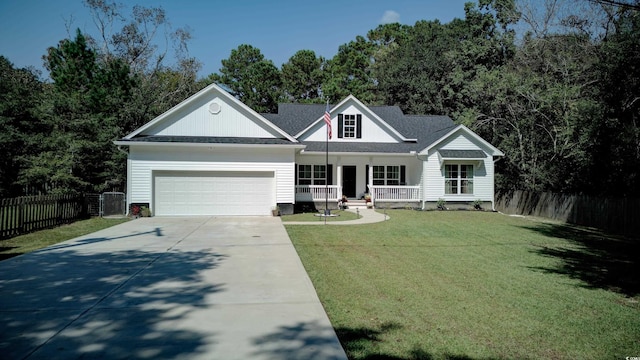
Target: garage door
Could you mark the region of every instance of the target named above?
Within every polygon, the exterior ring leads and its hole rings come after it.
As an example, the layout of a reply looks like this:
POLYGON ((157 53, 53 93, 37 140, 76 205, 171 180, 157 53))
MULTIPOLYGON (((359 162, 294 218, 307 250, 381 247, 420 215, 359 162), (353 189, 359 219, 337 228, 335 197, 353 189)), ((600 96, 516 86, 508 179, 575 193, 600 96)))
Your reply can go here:
POLYGON ((275 203, 275 184, 273 172, 159 172, 154 174, 155 215, 269 215, 275 203))

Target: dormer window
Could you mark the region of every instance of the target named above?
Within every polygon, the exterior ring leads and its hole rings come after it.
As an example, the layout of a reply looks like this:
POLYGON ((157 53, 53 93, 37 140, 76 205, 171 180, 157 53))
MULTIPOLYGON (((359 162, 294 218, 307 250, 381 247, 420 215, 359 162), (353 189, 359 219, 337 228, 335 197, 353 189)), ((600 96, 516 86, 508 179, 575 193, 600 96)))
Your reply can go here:
POLYGON ((358 138, 358 139, 362 137, 362 114, 338 114, 338 138, 358 138))

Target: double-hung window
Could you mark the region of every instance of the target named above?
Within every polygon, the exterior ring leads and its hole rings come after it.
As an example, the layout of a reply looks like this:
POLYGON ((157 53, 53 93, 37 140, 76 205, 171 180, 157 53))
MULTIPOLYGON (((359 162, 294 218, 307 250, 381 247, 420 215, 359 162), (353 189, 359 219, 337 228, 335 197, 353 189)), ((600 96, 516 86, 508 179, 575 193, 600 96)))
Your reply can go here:
POLYGON ((355 138, 356 136, 356 116, 354 115, 345 114, 343 118, 343 137, 346 138, 355 138))
POLYGON ((298 185, 325 185, 326 179, 326 165, 298 165, 298 185))
POLYGON ((362 138, 362 114, 338 114, 338 138, 349 139, 358 139, 362 138))
POLYGON ((400 166, 373 166, 373 185, 400 185, 400 166))
POLYGON ((447 164, 445 167, 445 194, 473 194, 473 178, 474 174, 473 165, 459 164, 447 164))

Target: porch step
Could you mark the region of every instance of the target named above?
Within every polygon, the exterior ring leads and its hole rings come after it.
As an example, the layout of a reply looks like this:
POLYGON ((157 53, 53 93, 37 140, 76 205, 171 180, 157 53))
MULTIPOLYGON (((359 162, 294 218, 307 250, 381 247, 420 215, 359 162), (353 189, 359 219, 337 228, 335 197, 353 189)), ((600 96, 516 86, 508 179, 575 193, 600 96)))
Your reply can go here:
POLYGON ((350 198, 346 204, 349 209, 366 209, 367 207, 365 200, 351 200, 350 198))

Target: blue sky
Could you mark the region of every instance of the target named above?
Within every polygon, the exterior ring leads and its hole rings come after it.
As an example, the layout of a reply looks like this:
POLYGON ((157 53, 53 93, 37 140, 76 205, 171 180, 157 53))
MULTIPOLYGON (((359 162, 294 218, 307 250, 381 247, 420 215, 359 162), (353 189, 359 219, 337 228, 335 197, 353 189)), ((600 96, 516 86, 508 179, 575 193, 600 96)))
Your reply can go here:
MULTIPOLYGON (((261 1, 239 0, 217 1, 134 0, 130 1, 115 1, 129 8, 136 4, 144 6, 159 6, 165 9, 168 19, 174 28, 188 26, 194 38, 189 42, 189 53, 202 63, 201 77, 218 71, 221 66, 220 61, 229 57, 231 50, 244 43, 259 48, 266 57, 279 67, 299 50, 309 49, 326 58, 334 57, 340 45, 355 39, 357 35, 365 36, 367 32, 385 21, 413 25, 416 21, 438 19, 442 22, 448 22, 455 17, 464 18, 464 0, 329 0, 321 1, 283 0, 261 1)), ((68 24, 72 33, 78 28, 91 35, 96 35, 97 31, 89 12, 81 0, 0 0, 0 53, 19 68, 30 66, 42 69, 42 57, 49 46, 54 46, 61 40, 70 37, 67 30, 68 24)), ((124 14, 130 14, 130 10, 124 10, 124 14)), ((47 73, 43 71, 43 77, 47 77, 47 73)))

